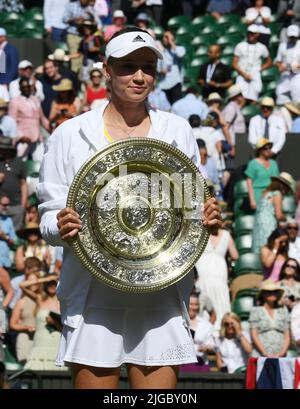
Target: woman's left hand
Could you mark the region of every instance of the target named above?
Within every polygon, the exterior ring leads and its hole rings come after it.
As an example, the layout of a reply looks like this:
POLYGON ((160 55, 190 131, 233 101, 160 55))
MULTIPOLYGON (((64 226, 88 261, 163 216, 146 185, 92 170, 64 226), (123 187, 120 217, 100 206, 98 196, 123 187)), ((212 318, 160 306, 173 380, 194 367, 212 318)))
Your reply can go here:
POLYGON ((221 210, 216 199, 212 197, 205 202, 203 216, 203 222, 204 226, 213 227, 221 227, 222 223, 221 218, 221 210))

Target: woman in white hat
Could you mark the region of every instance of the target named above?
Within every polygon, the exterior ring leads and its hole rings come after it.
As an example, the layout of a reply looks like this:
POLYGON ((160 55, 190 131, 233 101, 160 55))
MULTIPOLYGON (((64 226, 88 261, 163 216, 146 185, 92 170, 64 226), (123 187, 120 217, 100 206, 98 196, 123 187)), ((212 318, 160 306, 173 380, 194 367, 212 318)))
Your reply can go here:
POLYGON ((288 311, 285 307, 281 307, 279 303, 284 291, 278 284, 266 279, 262 284, 258 296, 258 300, 259 306, 252 308, 249 319, 250 327, 250 332, 254 346, 252 356, 257 357, 261 356, 271 358, 276 358, 285 357, 290 344, 289 315, 288 311))
MULTIPOLYGON (((65 205, 70 186, 79 168, 96 152, 112 142, 132 137, 149 137, 163 140, 175 145, 199 165, 199 153, 190 127, 186 121, 176 115, 150 109, 146 104, 147 97, 154 85, 157 61, 161 56, 152 37, 147 33, 134 27, 123 30, 116 34, 107 45, 105 75, 111 86, 112 92, 111 100, 103 106, 65 122, 55 130, 49 141, 47 153, 44 158, 38 191, 40 202, 41 230, 44 237, 51 245, 64 245, 64 257, 58 293, 61 305, 63 328, 57 363, 62 366, 65 362, 70 366, 75 388, 117 388, 121 364, 127 364, 130 383, 133 388, 172 388, 176 386, 177 370, 179 364, 196 362, 193 344, 178 303, 178 290, 187 304, 193 284, 193 275, 189 275, 178 284, 150 294, 126 294, 103 284, 87 271, 69 247, 67 241, 76 235, 81 227, 81 220, 76 212, 65 205)), ((204 224, 208 226, 219 225, 220 212, 215 199, 211 199, 206 202, 204 210, 204 224)))
POLYGON ((282 203, 284 195, 293 191, 293 178, 288 172, 281 172, 280 175, 271 177, 271 183, 263 193, 257 207, 254 224, 252 251, 259 254, 262 248, 267 242, 269 236, 275 229, 279 221, 284 221, 286 218, 282 210, 282 203))

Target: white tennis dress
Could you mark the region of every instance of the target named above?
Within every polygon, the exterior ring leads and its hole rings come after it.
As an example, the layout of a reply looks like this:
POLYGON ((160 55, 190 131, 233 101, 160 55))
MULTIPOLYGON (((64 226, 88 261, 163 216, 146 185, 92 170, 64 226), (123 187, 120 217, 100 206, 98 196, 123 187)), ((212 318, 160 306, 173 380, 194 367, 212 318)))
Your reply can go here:
MULTIPOLYGON (((145 366, 176 365, 197 362, 196 356, 188 327, 188 316, 186 307, 193 284, 193 275, 189 274, 177 284, 160 291, 143 294, 129 294, 109 287, 95 279, 82 265, 70 247, 60 239, 56 217, 58 211, 65 207, 69 188, 77 171, 89 157, 109 143, 103 132, 103 113, 106 105, 98 109, 81 115, 62 124, 50 137, 42 165, 38 191, 41 204, 39 208, 41 215, 41 230, 44 238, 52 245, 64 245, 63 267, 57 292, 61 305, 62 319, 64 324, 57 359, 57 366, 72 362, 98 367, 118 367, 124 363, 132 363, 145 366)), ((175 145, 185 153, 199 166, 199 153, 190 126, 185 120, 172 114, 159 111, 149 110, 151 129, 149 136, 175 145)))

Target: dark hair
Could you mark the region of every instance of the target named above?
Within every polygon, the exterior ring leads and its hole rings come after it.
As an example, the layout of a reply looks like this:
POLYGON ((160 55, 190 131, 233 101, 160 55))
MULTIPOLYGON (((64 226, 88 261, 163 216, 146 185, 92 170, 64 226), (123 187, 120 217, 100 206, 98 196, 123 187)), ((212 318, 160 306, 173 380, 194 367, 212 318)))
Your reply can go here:
POLYGON ((270 185, 266 188, 264 192, 269 192, 280 191, 282 193, 283 188, 284 188, 288 190, 288 186, 284 183, 277 179, 273 179, 275 180, 272 180, 270 185))
MULTIPOLYGON (((265 294, 269 293, 269 291, 263 290, 259 292, 257 298, 257 303, 256 301, 257 306, 261 306, 264 305, 265 301, 264 296, 265 294)), ((282 307, 283 306, 279 304, 279 299, 281 298, 279 294, 280 294, 280 290, 277 290, 278 298, 274 304, 274 309, 282 307)))
POLYGON ((276 239, 283 235, 287 235, 287 230, 282 228, 276 228, 270 235, 268 238, 266 246, 271 250, 272 248, 273 250, 274 243, 276 239))
POLYGON ((196 143, 197 143, 199 149, 201 149, 206 148, 206 144, 204 140, 200 139, 196 139, 196 143))
POLYGON ((190 93, 195 95, 199 94, 199 89, 195 86, 189 86, 186 91, 186 94, 189 94, 190 93))
POLYGON ((297 260, 293 258, 288 258, 284 263, 281 269, 279 277, 279 280, 283 280, 286 276, 285 271, 286 266, 290 260, 296 262, 297 267, 295 271, 295 280, 299 282, 300 282, 300 268, 299 264, 297 260))
POLYGON ((201 124, 201 120, 199 116, 200 115, 194 114, 193 114, 188 118, 189 124, 190 124, 192 128, 196 128, 200 126, 201 124))
POLYGON ((30 80, 26 77, 21 77, 19 80, 19 87, 21 87, 21 84, 26 82, 26 83, 30 85, 30 80))
POLYGON ((126 28, 122 29, 114 34, 109 41, 110 41, 119 36, 123 34, 124 34, 137 31, 137 32, 141 32, 149 35, 150 34, 146 31, 137 27, 132 25, 133 26, 127 26, 126 28))
POLYGON ((25 259, 24 264, 25 269, 30 269, 35 267, 39 269, 40 270, 42 270, 43 264, 40 259, 39 259, 36 257, 29 257, 25 259))
POLYGON ((56 99, 55 99, 57 103, 62 103, 72 104, 74 101, 76 97, 74 89, 67 91, 68 94, 66 99, 63 98, 59 90, 57 93, 56 99))
POLYGON ((89 75, 91 80, 93 73, 98 72, 102 78, 103 76, 103 74, 100 69, 96 68, 94 68, 90 71, 89 75))

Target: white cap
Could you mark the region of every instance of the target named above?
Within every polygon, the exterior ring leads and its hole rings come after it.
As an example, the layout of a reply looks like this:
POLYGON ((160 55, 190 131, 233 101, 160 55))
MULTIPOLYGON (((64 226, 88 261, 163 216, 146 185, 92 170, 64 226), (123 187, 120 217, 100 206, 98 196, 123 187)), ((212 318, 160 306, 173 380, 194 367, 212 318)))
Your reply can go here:
POLYGON ((252 25, 249 25, 247 31, 253 33, 257 33, 261 32, 259 30, 259 26, 254 24, 250 24, 252 25))
POLYGON ((299 37, 300 31, 298 26, 296 25, 290 25, 287 29, 287 36, 290 37, 299 37))
POLYGON ((150 34, 138 31, 132 31, 120 35, 113 39, 109 41, 106 47, 106 51, 105 53, 107 61, 109 57, 121 58, 141 48, 148 48, 154 51, 158 58, 163 60, 163 57, 160 51, 157 47, 155 41, 150 34))
POLYGON ((0 36, 6 36, 7 34, 6 30, 5 29, 1 27, 0 30, 0 36))
POLYGON ((48 59, 56 61, 61 61, 68 62, 70 59, 70 57, 66 55, 66 54, 65 50, 58 48, 53 52, 53 54, 48 55, 48 59))
POLYGON ((26 60, 22 60, 18 65, 18 69, 24 69, 29 67, 33 67, 33 65, 30 61, 26 60))
POLYGON ((231 99, 237 96, 238 95, 242 94, 242 90, 239 85, 235 84, 231 86, 228 90, 228 99, 231 99))
POLYGON ((125 19, 126 17, 123 12, 122 10, 115 10, 115 12, 113 14, 113 19, 116 18, 123 18, 125 19))

